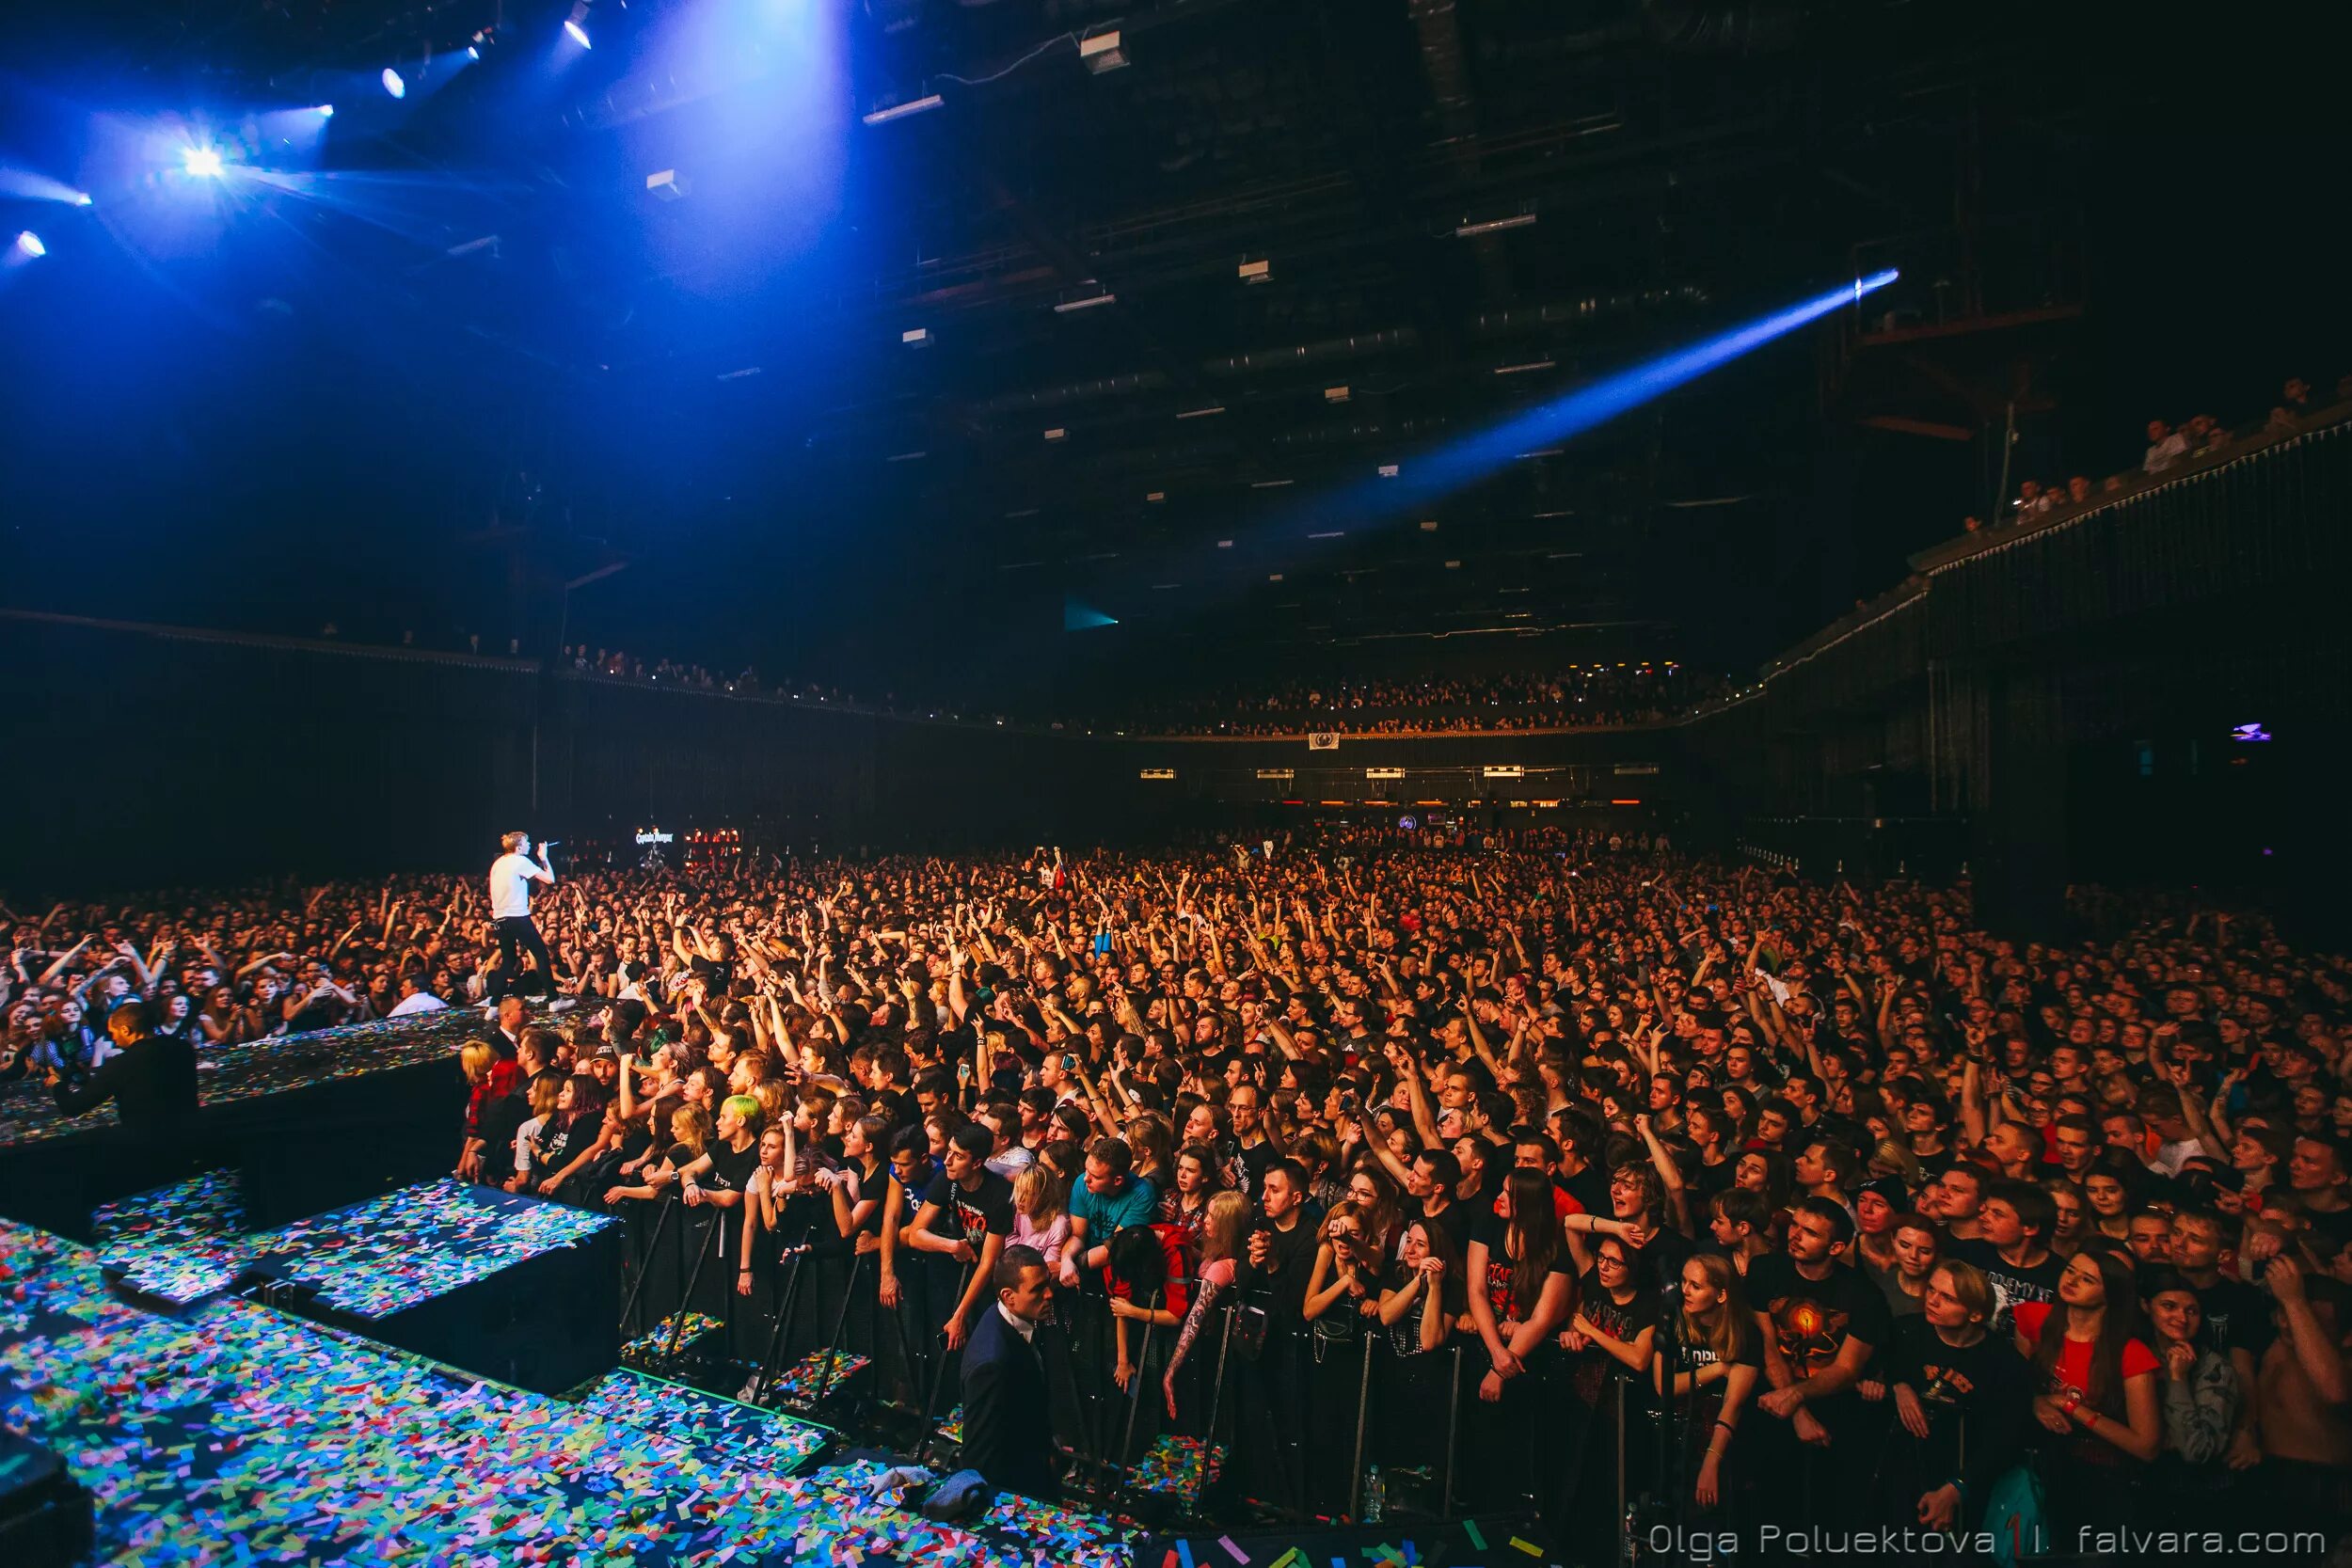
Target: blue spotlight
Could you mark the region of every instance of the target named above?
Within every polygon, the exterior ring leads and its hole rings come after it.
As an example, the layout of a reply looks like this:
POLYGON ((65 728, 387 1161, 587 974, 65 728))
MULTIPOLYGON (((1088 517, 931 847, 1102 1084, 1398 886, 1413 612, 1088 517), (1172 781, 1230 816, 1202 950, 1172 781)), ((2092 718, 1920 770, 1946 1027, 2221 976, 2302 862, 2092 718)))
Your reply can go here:
POLYGON ((87 207, 94 204, 94 198, 87 192, 76 193, 73 205, 87 207))
POLYGON ((481 58, 479 46, 469 45, 466 52, 469 61, 477 61, 481 58))
POLYGON ((1899 273, 1887 268, 1691 346, 1665 354, 1584 387, 1490 429, 1439 449, 1411 465, 1406 474, 1380 484, 1375 493, 1382 510, 1407 508, 1477 481, 1518 458, 1548 452, 1560 443, 1680 387, 1723 365, 1896 281, 1899 273))
POLYGON ((198 178, 222 178, 225 166, 221 154, 217 150, 208 148, 190 147, 183 150, 183 167, 187 175, 198 178))
POLYGON ((564 31, 583 49, 592 48, 589 35, 578 20, 567 19, 564 25, 564 31))
POLYGON ((15 248, 27 258, 38 259, 47 254, 46 247, 39 236, 30 230, 24 230, 18 235, 15 242, 15 248))
POLYGON ((318 106, 315 112, 323 119, 332 119, 335 113, 335 107, 331 103, 318 106))
POLYGON ((398 71, 390 67, 386 67, 381 73, 380 80, 385 91, 395 100, 405 99, 407 90, 405 79, 398 71))

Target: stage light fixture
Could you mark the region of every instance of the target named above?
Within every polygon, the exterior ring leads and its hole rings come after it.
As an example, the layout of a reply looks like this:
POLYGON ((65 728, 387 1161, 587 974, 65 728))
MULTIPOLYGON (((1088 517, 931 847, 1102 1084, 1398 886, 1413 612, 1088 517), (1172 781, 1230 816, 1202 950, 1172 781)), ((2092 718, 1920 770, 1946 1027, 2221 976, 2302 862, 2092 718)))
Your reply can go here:
POLYGON ((385 91, 395 100, 405 99, 407 88, 405 77, 395 69, 389 66, 382 71, 379 78, 385 91))
POLYGON ((903 330, 901 334, 901 342, 903 346, 919 349, 931 347, 935 341, 935 338, 929 328, 919 327, 903 330))
POLYGON ((645 185, 648 192, 664 200, 676 201, 691 194, 691 184, 674 169, 656 172, 647 176, 645 185))
POLYGON ((1271 280, 1271 263, 1267 259, 1241 262, 1237 269, 1237 275, 1241 281, 1248 285, 1263 284, 1271 280))
POLYGON ((1463 223, 1454 231, 1457 237, 1475 237, 1509 230, 1532 226, 1537 222, 1537 215, 1532 212, 1524 212, 1502 218, 1463 223))
POLYGON ((564 32, 584 50, 592 47, 590 39, 584 25, 589 8, 584 0, 577 0, 564 26, 564 32))
POLYGON ((82 207, 87 207, 94 204, 94 198, 87 193, 76 193, 73 204, 82 207))
POLYGON ((225 167, 220 152, 212 149, 192 147, 183 150, 182 157, 183 170, 189 176, 199 178, 219 178, 223 176, 225 167))
POLYGON ((335 109, 332 103, 318 105, 315 111, 322 119, 332 119, 335 113, 335 109))
POLYGON ((1081 40, 1079 46, 1080 58, 1089 72, 1099 74, 1120 69, 1130 63, 1123 50, 1121 33, 1116 28, 1081 40))
POLYGON ((944 102, 939 94, 932 93, 901 103, 880 106, 863 116, 863 124, 873 126, 910 117, 941 107, 944 102))
POLYGON ((21 232, 16 238, 15 246, 24 256, 31 259, 38 259, 47 255, 46 246, 37 234, 28 230, 21 232))

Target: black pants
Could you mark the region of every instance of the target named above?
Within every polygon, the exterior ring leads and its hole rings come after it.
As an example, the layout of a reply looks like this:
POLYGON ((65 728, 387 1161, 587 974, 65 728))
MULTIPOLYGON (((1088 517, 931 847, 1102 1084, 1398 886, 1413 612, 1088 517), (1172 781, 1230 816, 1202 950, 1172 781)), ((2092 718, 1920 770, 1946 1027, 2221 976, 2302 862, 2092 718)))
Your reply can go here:
POLYGON ((495 921, 501 954, 500 973, 491 987, 492 999, 524 990, 519 954, 525 950, 535 958, 539 971, 536 986, 541 992, 553 990, 555 965, 548 948, 530 915, 500 918, 495 921))

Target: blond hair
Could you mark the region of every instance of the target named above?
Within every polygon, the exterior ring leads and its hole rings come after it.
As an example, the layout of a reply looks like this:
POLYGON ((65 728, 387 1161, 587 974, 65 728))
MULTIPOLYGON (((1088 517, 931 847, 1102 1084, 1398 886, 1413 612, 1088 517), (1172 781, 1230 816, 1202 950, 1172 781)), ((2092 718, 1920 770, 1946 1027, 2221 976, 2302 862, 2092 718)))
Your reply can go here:
POLYGON ((1213 1195, 1208 1201, 1202 1226, 1202 1261, 1238 1258, 1251 1211, 1249 1199, 1239 1191, 1226 1190, 1213 1195))
POLYGON ((462 1070, 469 1084, 479 1085, 486 1083, 496 1057, 495 1052, 486 1042, 477 1038, 469 1038, 461 1044, 459 1053, 462 1070))
POLYGON ((1066 1189, 1059 1174, 1041 1161, 1025 1169, 1013 1183, 1015 1212, 1027 1215, 1033 1226, 1043 1226, 1063 1212, 1066 1203, 1066 1189))

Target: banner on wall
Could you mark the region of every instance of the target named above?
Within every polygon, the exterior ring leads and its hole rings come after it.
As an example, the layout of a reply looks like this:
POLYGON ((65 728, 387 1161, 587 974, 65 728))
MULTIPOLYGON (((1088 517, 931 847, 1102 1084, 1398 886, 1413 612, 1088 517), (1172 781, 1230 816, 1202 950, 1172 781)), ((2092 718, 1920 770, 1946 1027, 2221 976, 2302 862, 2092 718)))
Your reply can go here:
POLYGON ((1311 752, 1334 752, 1339 749, 1340 737, 1337 732, 1311 732, 1308 737, 1308 745, 1311 752))

